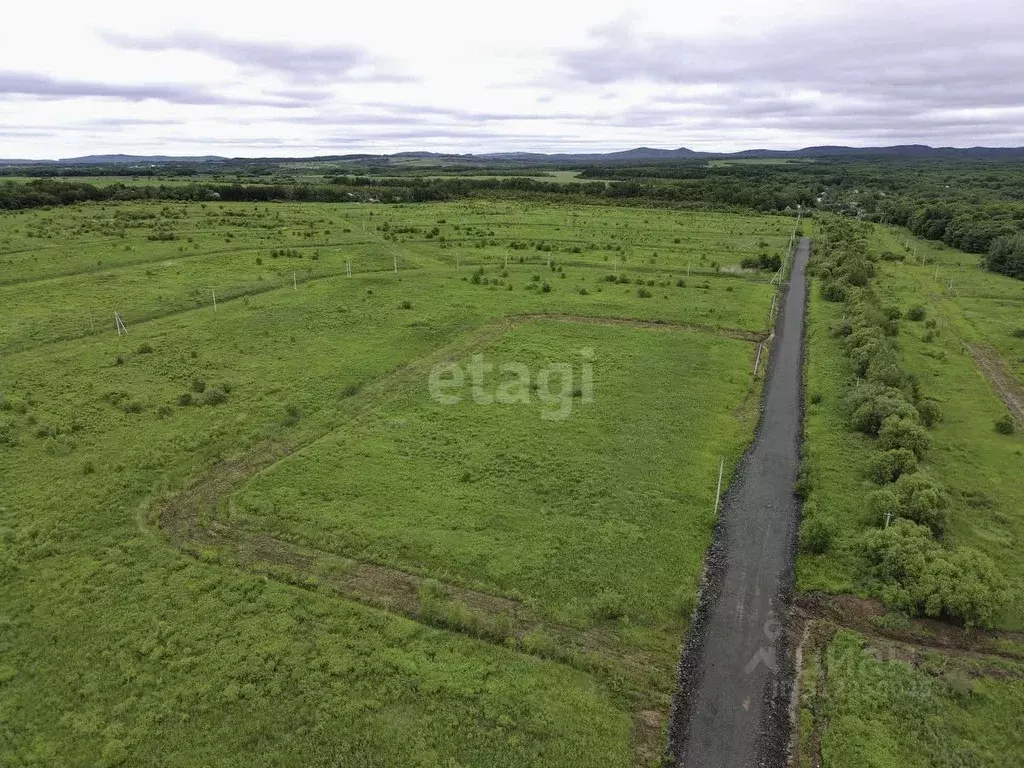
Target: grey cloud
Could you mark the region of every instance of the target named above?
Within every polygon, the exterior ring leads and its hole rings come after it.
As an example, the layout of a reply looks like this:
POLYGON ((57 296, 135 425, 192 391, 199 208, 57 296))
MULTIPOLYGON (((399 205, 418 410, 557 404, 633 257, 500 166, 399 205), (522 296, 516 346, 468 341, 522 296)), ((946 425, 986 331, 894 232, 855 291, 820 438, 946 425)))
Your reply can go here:
POLYGON ((704 120, 716 119, 723 128, 729 124, 811 130, 838 137, 859 130, 859 135, 919 137, 977 133, 977 140, 1021 134, 1021 115, 1007 109, 1024 105, 1024 18, 1009 2, 1003 15, 994 8, 979 9, 961 2, 908 20, 863 9, 842 20, 799 21, 758 35, 739 34, 711 39, 636 34, 629 22, 595 29, 590 45, 557 53, 558 71, 547 84, 556 89, 586 85, 601 90, 640 81, 660 85, 665 94, 649 106, 611 118, 614 125, 665 125, 676 119, 683 132, 704 120), (672 95, 705 86, 714 86, 719 92, 712 96, 672 95), (997 114, 979 114, 976 110, 995 110, 997 114))
POLYGON ((386 62, 357 46, 306 46, 283 43, 238 40, 200 32, 179 31, 164 36, 147 37, 109 32, 101 34, 107 42, 122 49, 153 52, 180 51, 197 53, 213 57, 247 69, 271 72, 297 83, 366 82, 408 82, 415 79, 392 69, 386 62))
POLYGON ((393 114, 432 115, 467 122, 530 121, 588 119, 592 116, 587 113, 570 113, 545 110, 530 112, 490 112, 465 109, 389 102, 371 101, 364 104, 366 106, 379 108, 393 114))
POLYGON ((307 102, 296 96, 275 99, 234 97, 218 94, 201 87, 181 84, 146 84, 132 85, 61 79, 38 74, 0 71, 0 97, 19 96, 29 96, 46 99, 58 99, 82 97, 110 98, 136 102, 156 100, 185 105, 269 106, 284 108, 299 108, 308 106, 307 102))

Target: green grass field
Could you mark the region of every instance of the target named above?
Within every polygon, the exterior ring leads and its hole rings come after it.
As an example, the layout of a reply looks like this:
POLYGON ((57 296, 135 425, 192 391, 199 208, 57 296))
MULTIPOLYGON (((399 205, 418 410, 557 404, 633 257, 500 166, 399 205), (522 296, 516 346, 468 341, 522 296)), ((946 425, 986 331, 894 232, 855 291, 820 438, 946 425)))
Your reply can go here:
MULTIPOLYGON (((726 454, 733 462, 750 431, 755 400, 749 387, 754 345, 709 334, 535 320, 515 327, 477 352, 494 367, 521 362, 537 377, 547 363, 569 366, 546 403, 525 384, 512 403, 477 404, 466 382, 457 405, 437 404, 422 381, 382 399, 363 417, 262 474, 234 498, 238 514, 270 528, 354 557, 525 600, 561 621, 586 627, 611 609, 638 625, 678 624, 678 601, 695 593, 703 554, 710 540, 718 457, 726 454), (583 350, 592 350, 593 402, 571 394, 582 380, 583 350), (735 418, 739 407, 748 418, 735 418)), ((492 398, 500 385, 497 371, 480 391, 492 398)))
POLYGON ((774 288, 765 274, 731 268, 744 256, 783 248, 792 222, 783 218, 487 202, 413 206, 90 205, 0 215, 0 592, 0 754, 8 765, 234 765, 241 753, 252 765, 647 765, 660 759, 675 664, 710 528, 718 458, 731 467, 752 434, 760 383, 750 375, 757 339, 764 337, 774 288), (594 348, 594 402, 576 397, 565 421, 541 419, 542 404, 440 406, 426 396, 430 365, 479 352, 538 371, 551 362, 576 362, 586 346, 594 348), (254 471, 273 463, 268 444, 288 458, 235 486, 176 528, 159 515, 235 459, 249 460, 254 471), (507 606, 512 618, 480 629, 458 603, 463 597, 493 622, 507 606), (115 309, 129 326, 124 337, 113 330, 115 309))
POLYGON ((948 655, 866 638, 853 632, 839 630, 828 645, 822 658, 810 658, 804 669, 800 765, 825 765, 835 768, 941 768, 957 766, 1017 766, 1024 751, 1024 739, 1018 725, 1024 714, 1024 668, 1018 663, 989 658, 948 655))
POLYGON ((158 205, 85 205, 59 211, 34 211, 0 215, 0 304, 10 310, 0 334, 0 349, 11 351, 43 342, 89 335, 113 326, 113 311, 118 310, 128 324, 214 303, 214 291, 220 300, 338 275, 392 270, 397 259, 400 270, 434 266, 467 268, 516 266, 547 267, 550 260, 565 268, 599 266, 615 272, 642 273, 645 278, 661 280, 745 273, 737 266, 743 256, 758 252, 781 253, 788 238, 787 219, 612 208, 527 205, 489 201, 446 205, 395 206, 192 204, 158 205))

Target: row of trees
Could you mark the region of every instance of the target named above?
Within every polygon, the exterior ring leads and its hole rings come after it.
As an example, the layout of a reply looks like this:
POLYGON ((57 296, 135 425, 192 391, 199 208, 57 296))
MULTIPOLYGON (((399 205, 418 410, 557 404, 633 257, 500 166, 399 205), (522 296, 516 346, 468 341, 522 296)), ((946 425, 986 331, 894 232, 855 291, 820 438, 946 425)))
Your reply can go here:
MULTIPOLYGON (((819 222, 820 240, 813 269, 821 281, 821 293, 826 300, 844 302, 844 322, 836 331, 849 357, 858 382, 848 395, 846 410, 850 427, 873 438, 877 450, 867 472, 879 487, 866 498, 876 526, 862 533, 854 542, 864 586, 889 606, 907 613, 949 617, 970 626, 992 626, 1010 600, 1005 580, 991 559, 972 549, 953 545, 948 539, 951 522, 949 495, 941 483, 918 467, 932 443, 927 429, 943 417, 937 403, 923 396, 917 378, 904 369, 898 342, 902 313, 899 307, 883 305, 871 287, 876 270, 866 235, 853 220, 830 217, 819 222)), ((821 551, 828 521, 811 500, 806 506, 802 533, 806 549, 821 551)), ((909 321, 929 323, 923 306, 906 313, 909 321)))
POLYGON ((750 188, 737 184, 707 186, 697 182, 660 183, 654 182, 549 182, 523 177, 483 179, 456 178, 383 178, 338 176, 327 184, 293 183, 191 183, 134 185, 121 183, 99 186, 82 182, 41 179, 23 183, 0 183, 0 209, 15 209, 72 204, 85 201, 170 200, 176 201, 289 202, 380 202, 384 203, 445 201, 477 196, 548 198, 579 198, 593 200, 639 201, 661 204, 770 211, 780 211, 795 207, 799 198, 783 190, 750 188))

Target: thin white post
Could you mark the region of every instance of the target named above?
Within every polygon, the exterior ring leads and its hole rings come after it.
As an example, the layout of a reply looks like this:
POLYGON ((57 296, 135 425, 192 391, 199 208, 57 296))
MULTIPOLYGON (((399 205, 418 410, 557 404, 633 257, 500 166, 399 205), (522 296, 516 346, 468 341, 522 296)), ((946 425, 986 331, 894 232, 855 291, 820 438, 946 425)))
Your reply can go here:
POLYGON ((346 263, 346 269, 347 277, 351 277, 352 275, 351 266, 351 262, 347 260, 346 263))
POLYGON ((121 336, 121 329, 119 317, 117 312, 115 310, 114 315, 115 323, 115 327, 117 331, 119 336, 121 336))
POLYGON ((753 372, 753 376, 756 378, 757 373, 762 352, 763 343, 759 343, 758 345, 754 368, 753 372))
POLYGON ((393 256, 394 266, 394 271, 397 275, 398 271, 397 256, 393 256))
POLYGON ((293 289, 297 291, 297 281, 296 274, 293 270, 293 289))
POLYGON ((773 296, 773 300, 771 308, 769 314, 769 318, 768 322, 769 326, 771 325, 777 300, 777 291, 773 296))
POLYGON ((720 468, 718 478, 718 483, 716 493, 714 512, 717 515, 719 508, 720 495, 724 468, 724 456, 720 460, 720 468))
POLYGON ((213 307, 215 311, 216 313, 217 311, 217 306, 215 289, 212 289, 213 303, 213 307))
POLYGON ((886 529, 889 526, 892 514, 891 512, 887 512, 886 514, 885 525, 886 529))

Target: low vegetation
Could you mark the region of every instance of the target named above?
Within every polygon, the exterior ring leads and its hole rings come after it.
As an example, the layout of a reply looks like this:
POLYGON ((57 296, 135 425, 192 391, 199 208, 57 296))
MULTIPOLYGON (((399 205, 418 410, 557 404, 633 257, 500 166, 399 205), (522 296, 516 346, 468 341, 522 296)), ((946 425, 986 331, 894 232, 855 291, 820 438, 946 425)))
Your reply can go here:
MULTIPOLYGON (((806 496, 802 539, 807 556, 822 558, 832 549, 838 527, 847 530, 839 560, 847 562, 852 586, 882 599, 889 607, 914 615, 942 617, 971 626, 990 626, 1005 620, 1012 594, 1005 576, 989 557, 952 537, 953 513, 950 490, 928 469, 935 442, 929 430, 943 419, 943 413, 918 374, 907 369, 900 344, 902 311, 897 304, 887 304, 874 286, 880 267, 861 226, 843 218, 818 221, 820 244, 813 267, 821 299, 842 306, 842 321, 830 329, 827 344, 847 357, 845 366, 840 363, 833 375, 846 366, 851 378, 832 389, 835 399, 827 405, 841 422, 867 438, 853 441, 866 475, 879 488, 866 493, 866 514, 858 515, 866 530, 857 533, 852 520, 835 510, 855 506, 853 498, 835 499, 835 488, 822 473, 821 464, 833 466, 838 457, 829 441, 842 442, 835 436, 819 442, 822 404, 812 404, 808 427, 810 459, 802 482, 806 496)), ((815 355, 825 341, 821 325, 815 327, 811 345, 812 379, 819 375, 815 355)), ((926 312, 914 306, 906 314, 906 321, 920 322, 926 312)), ((851 477, 848 494, 860 493, 851 477)))

